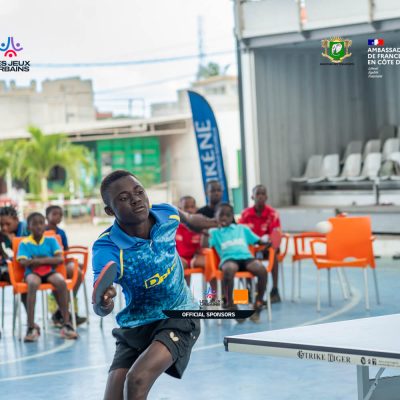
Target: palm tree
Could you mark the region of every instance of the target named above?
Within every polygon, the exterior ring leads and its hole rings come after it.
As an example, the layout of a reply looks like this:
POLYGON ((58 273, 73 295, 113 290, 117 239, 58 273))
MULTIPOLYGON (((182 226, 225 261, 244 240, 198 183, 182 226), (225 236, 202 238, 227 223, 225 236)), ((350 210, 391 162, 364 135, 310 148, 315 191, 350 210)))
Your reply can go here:
POLYGON ((12 187, 12 177, 11 170, 12 166, 13 156, 12 150, 14 145, 12 141, 4 141, 0 143, 0 176, 7 178, 6 179, 6 186, 7 193, 8 195, 12 187))
POLYGON ((66 171, 67 175, 67 180, 72 179, 76 185, 79 183, 79 172, 82 167, 89 171, 92 166, 90 160, 91 159, 89 149, 83 146, 72 144, 66 135, 62 134, 56 134, 46 135, 38 128, 32 126, 28 128, 31 138, 27 140, 21 140, 16 143, 14 147, 14 155, 12 165, 13 173, 20 179, 27 179, 31 191, 41 194, 41 199, 44 203, 48 201, 48 177, 51 169, 57 166, 63 167, 66 171))

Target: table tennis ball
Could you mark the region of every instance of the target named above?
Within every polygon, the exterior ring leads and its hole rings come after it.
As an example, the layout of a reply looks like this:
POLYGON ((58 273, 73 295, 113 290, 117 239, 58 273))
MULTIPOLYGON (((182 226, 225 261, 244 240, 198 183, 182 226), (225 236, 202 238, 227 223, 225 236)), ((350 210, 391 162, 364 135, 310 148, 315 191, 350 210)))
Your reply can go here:
POLYGON ((321 221, 316 224, 316 228, 317 232, 324 234, 325 234, 329 233, 332 229, 333 228, 332 224, 328 221, 321 221))

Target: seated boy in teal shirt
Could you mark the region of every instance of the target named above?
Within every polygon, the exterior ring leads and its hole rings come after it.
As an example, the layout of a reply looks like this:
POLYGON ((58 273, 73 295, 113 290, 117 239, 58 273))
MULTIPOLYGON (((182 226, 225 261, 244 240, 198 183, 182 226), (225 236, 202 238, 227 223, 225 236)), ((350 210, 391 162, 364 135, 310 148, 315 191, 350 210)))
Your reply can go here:
POLYGON ((219 228, 214 228, 209 231, 209 246, 215 248, 221 260, 219 266, 223 273, 223 282, 226 305, 227 308, 234 309, 238 307, 233 304, 232 294, 233 290, 235 273, 239 271, 249 271, 258 278, 257 285, 257 296, 254 306, 255 312, 250 319, 257 322, 263 305, 263 299, 266 288, 267 278, 267 271, 260 261, 254 258, 249 249, 249 245, 260 244, 260 237, 255 234, 247 226, 234 224, 234 214, 232 206, 227 203, 222 203, 217 206, 216 213, 216 217, 219 228))

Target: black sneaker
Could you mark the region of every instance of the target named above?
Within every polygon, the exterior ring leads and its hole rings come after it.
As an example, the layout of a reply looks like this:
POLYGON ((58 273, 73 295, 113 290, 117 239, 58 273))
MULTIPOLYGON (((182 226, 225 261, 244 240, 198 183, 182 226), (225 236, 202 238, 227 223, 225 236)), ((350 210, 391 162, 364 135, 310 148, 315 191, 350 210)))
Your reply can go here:
MULTIPOLYGON (((233 311, 238 311, 239 309, 238 305, 236 304, 234 304, 227 308, 230 310, 233 311)), ((243 318, 235 318, 235 320, 239 323, 241 323, 245 322, 245 319, 243 318)))
POLYGON ((87 320, 87 318, 86 317, 82 317, 78 315, 74 316, 76 317, 76 324, 79 325, 80 325, 86 322, 87 320))
POLYGON ((260 314, 263 307, 263 305, 261 301, 260 303, 258 303, 254 304, 254 313, 250 316, 250 320, 254 322, 259 322, 260 320, 260 314))
POLYGON ((40 335, 40 333, 36 327, 32 327, 34 328, 29 328, 27 329, 27 333, 24 338, 24 342, 33 342, 37 341, 40 335))
POLYGON ((281 299, 277 288, 273 288, 270 293, 271 302, 272 304, 281 302, 281 299))
POLYGON ((52 316, 53 325, 57 328, 62 328, 63 326, 63 320, 60 309, 59 311, 58 309, 52 316))
POLYGON ((69 324, 64 324, 60 332, 60 336, 65 339, 76 339, 78 338, 78 334, 76 332, 73 328, 71 324, 67 323, 69 324))

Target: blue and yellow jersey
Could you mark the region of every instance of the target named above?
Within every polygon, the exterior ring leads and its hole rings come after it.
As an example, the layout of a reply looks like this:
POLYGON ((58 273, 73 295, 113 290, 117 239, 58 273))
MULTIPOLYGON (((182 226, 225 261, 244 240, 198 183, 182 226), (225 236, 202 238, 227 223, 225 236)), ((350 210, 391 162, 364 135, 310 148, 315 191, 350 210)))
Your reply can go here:
POLYGON ((118 274, 115 282, 121 285, 125 296, 126 306, 117 316, 117 321, 120 326, 125 328, 143 325, 159 320, 167 318, 161 311, 166 310, 194 309, 198 308, 184 279, 184 270, 176 250, 175 234, 180 222, 178 209, 168 204, 152 205, 150 212, 156 221, 150 232, 150 239, 143 239, 130 236, 123 231, 116 222, 97 239, 93 246, 93 269, 95 282, 103 267, 110 261, 114 261, 118 266, 118 274))
MULTIPOLYGON (((17 260, 26 259, 30 259, 34 257, 53 257, 62 254, 62 251, 57 241, 54 237, 50 237, 42 236, 42 237, 38 244, 31 235, 22 240, 19 246, 17 256, 17 260)), ((26 275, 32 272, 31 268, 27 267, 25 272, 25 276, 26 275)))

